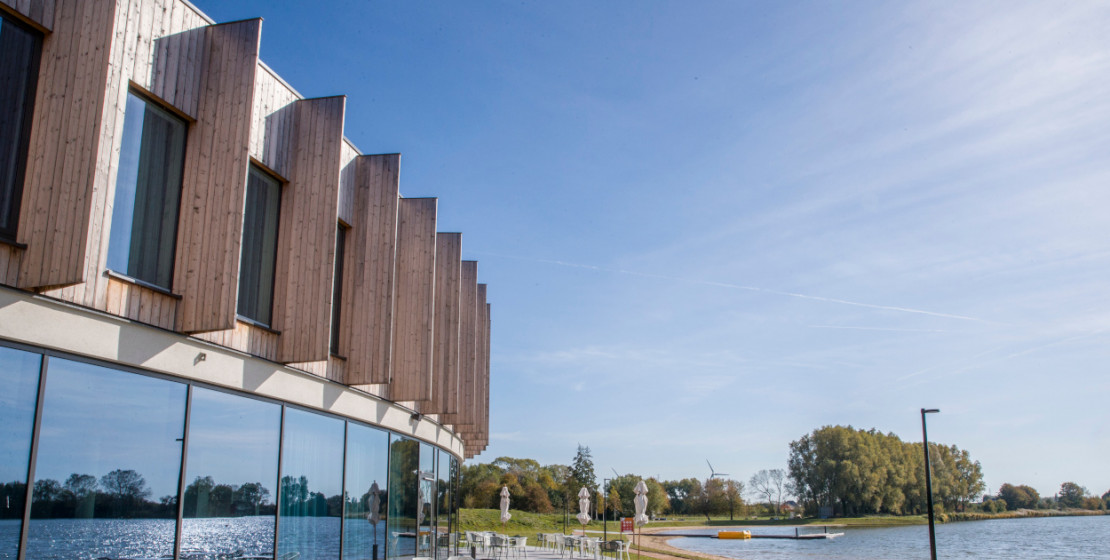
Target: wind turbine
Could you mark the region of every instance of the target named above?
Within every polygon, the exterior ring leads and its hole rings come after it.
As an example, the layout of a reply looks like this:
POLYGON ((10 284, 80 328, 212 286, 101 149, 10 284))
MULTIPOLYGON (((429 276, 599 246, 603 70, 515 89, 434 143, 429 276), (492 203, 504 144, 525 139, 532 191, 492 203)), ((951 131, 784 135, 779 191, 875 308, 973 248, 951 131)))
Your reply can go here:
POLYGON ((711 474, 710 479, 718 477, 725 477, 730 476, 726 473, 720 473, 715 471, 710 462, 706 459, 708 465, 710 469, 711 474))
MULTIPOLYGON (((706 510, 707 524, 709 521, 708 503, 709 497, 709 482, 714 478, 730 476, 726 473, 720 473, 715 471, 710 462, 706 459, 708 465, 710 469, 711 474, 707 482, 705 492, 706 490, 706 510)), ((730 497, 730 520, 732 520, 732 502, 730 497)))

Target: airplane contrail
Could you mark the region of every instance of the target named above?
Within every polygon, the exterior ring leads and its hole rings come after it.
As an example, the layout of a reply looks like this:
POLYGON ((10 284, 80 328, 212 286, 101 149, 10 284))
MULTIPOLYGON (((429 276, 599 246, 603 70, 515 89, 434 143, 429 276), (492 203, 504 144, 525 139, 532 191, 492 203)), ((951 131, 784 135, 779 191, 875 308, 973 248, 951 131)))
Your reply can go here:
POLYGON ((475 252, 476 254, 576 268, 666 280, 777 295, 787 297, 859 307, 931 316, 950 319, 986 323, 994 323, 987 320, 968 316, 897 306, 882 305, 828 297, 776 290, 747 285, 677 277, 673 276, 619 269, 615 269, 592 265, 555 260, 533 258, 482 252, 475 252))

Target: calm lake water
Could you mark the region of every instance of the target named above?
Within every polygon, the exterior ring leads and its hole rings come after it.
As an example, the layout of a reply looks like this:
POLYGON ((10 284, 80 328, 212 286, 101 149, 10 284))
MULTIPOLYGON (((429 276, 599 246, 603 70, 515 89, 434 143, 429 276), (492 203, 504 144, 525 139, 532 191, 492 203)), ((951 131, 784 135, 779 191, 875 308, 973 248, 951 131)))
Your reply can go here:
MULTIPOLYGON (((936 526, 938 559, 970 558, 990 560, 1017 559, 1110 559, 1110 516, 1066 517, 994 520, 942 524, 936 526)), ((845 532, 844 536, 833 539, 806 540, 753 539, 749 541, 702 538, 677 538, 670 541, 670 545, 688 550, 747 560, 775 559, 780 560, 820 559, 825 560, 876 560, 929 559, 928 527, 920 526, 884 528, 830 528, 830 532, 845 532)), ((752 527, 754 534, 793 534, 793 528, 777 527, 752 527)), ((715 528, 711 530, 682 531, 686 533, 713 534, 722 529, 715 528)), ((802 532, 821 532, 820 528, 803 528, 802 532)))
MULTIPOLYGON (((90 560, 98 558, 158 558, 172 554, 175 525, 173 520, 147 519, 32 519, 27 545, 27 560, 90 560)), ((274 516, 229 518, 186 519, 182 532, 182 550, 193 551, 192 557, 214 558, 218 555, 239 552, 248 556, 272 556, 274 543, 274 516)), ((299 560, 336 559, 339 551, 340 519, 335 517, 289 517, 282 520, 282 550, 299 552, 299 560)), ((386 540, 384 520, 377 524, 377 530, 363 519, 347 521, 348 543, 347 560, 369 559, 373 544, 379 544, 379 558, 384 557, 386 540)), ((0 520, 0 560, 14 560, 19 534, 19 520, 0 520)), ((397 546, 415 550, 415 539, 399 539, 397 546)))

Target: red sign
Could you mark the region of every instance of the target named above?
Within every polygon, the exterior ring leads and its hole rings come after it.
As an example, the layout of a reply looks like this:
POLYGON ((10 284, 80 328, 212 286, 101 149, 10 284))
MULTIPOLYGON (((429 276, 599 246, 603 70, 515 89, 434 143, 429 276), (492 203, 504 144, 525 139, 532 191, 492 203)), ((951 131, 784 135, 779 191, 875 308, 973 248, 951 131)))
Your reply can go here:
POLYGON ((621 520, 621 533, 630 532, 634 532, 633 525, 633 518, 623 517, 621 520))

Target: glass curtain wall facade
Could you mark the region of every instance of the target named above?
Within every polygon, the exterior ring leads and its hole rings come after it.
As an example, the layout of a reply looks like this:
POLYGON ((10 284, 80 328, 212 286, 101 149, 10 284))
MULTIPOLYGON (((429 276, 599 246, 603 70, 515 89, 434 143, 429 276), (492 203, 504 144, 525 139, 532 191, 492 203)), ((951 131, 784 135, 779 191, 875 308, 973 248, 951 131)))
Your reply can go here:
POLYGON ((27 349, 0 345, 0 514, 0 560, 95 558, 214 558, 368 560, 421 556, 444 558, 455 552, 443 537, 453 531, 458 462, 452 455, 431 445, 355 421, 203 385, 27 349))

